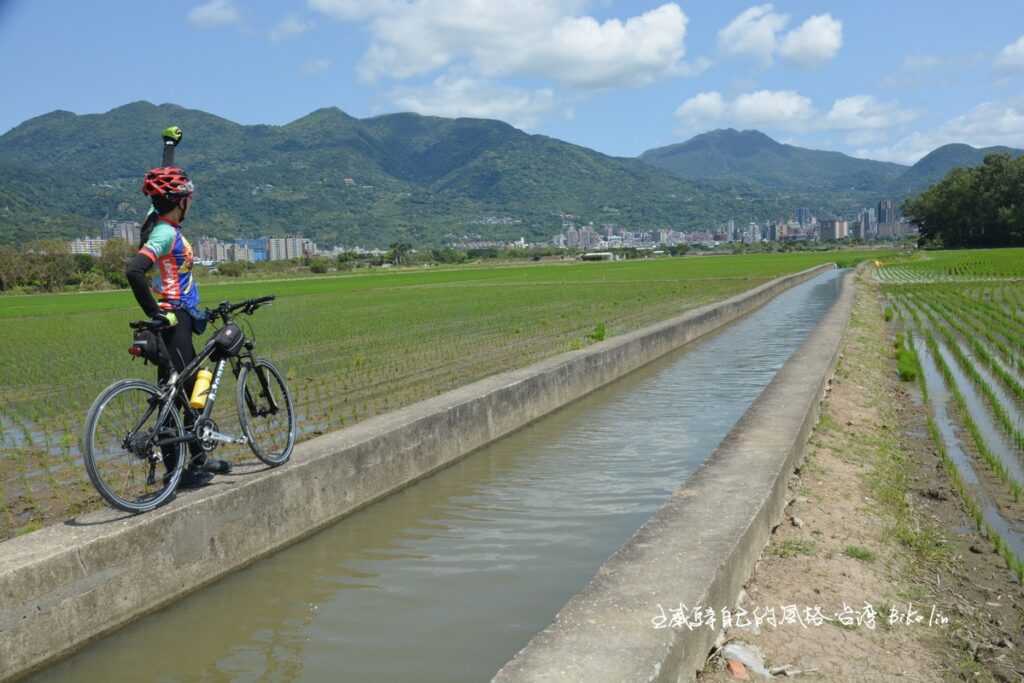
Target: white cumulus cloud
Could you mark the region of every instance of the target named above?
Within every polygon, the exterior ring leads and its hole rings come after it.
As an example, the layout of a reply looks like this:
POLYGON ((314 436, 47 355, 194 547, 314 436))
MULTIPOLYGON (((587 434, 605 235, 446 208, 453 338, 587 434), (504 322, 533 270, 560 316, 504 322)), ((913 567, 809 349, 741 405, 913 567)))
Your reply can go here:
POLYGON ((985 102, 931 130, 917 131, 898 140, 892 145, 878 148, 858 150, 858 155, 904 163, 913 163, 936 148, 949 143, 964 143, 977 147, 984 147, 1002 145, 1024 149, 1024 98, 1003 102, 985 102))
POLYGON ((349 21, 365 19, 382 13, 401 10, 403 3, 398 0, 307 0, 310 8, 342 21, 349 21))
POLYGON ((313 23, 293 16, 288 16, 280 22, 270 31, 269 36, 273 42, 280 42, 296 36, 306 32, 313 28, 313 23))
POLYGON ((790 19, 788 15, 777 12, 771 3, 750 7, 735 18, 718 33, 718 47, 720 52, 728 56, 743 56, 755 58, 765 66, 771 65, 778 54, 785 61, 803 66, 814 66, 835 58, 842 45, 842 22, 827 14, 811 16, 798 27, 783 35, 790 19))
POLYGON ((773 4, 766 4, 752 7, 744 11, 718 33, 718 47, 724 54, 732 56, 752 56, 767 64, 771 63, 777 47, 777 34, 784 29, 790 19, 786 14, 775 13, 773 4))
POLYGON ((440 75, 429 86, 401 88, 392 94, 394 102, 403 109, 426 115, 453 117, 493 118, 506 121, 517 127, 529 129, 536 125, 540 116, 549 112, 555 107, 555 96, 551 89, 528 90, 519 88, 500 86, 488 81, 467 76, 440 75))
POLYGON ((1016 72, 1024 72, 1024 34, 1018 40, 1003 48, 997 58, 996 63, 997 67, 1003 71, 1016 72))
POLYGON ((701 122, 712 122, 724 119, 727 112, 727 105, 721 93, 713 91, 711 92, 703 92, 687 100, 677 108, 675 114, 677 118, 697 124, 701 122))
POLYGON ((187 17, 188 22, 195 28, 206 29, 215 28, 240 22, 240 15, 232 0, 210 0, 210 1, 195 7, 188 12, 187 17))
POLYGON ((668 3, 633 17, 602 20, 579 14, 583 0, 524 0, 515 3, 474 0, 409 0, 402 2, 375 0, 358 3, 348 0, 309 0, 309 6, 334 18, 349 21, 369 20, 371 43, 360 64, 360 73, 367 81, 382 78, 403 79, 454 66, 484 78, 511 76, 542 77, 583 89, 643 85, 665 76, 690 75, 708 67, 705 59, 691 64, 684 61, 688 18, 676 3, 668 3))
POLYGON ((895 103, 880 101, 871 95, 860 95, 837 99, 826 113, 817 107, 811 99, 793 90, 760 90, 740 95, 730 101, 718 92, 703 92, 688 99, 676 109, 675 116, 688 132, 714 126, 728 125, 746 127, 762 127, 789 132, 846 131, 850 133, 848 139, 858 145, 884 141, 887 131, 901 126, 916 118, 916 113, 901 108, 895 103))
POLYGON ((810 99, 794 91, 776 91, 763 90, 738 96, 732 105, 736 121, 743 125, 782 125, 788 127, 800 127, 814 115, 814 108, 810 99))
POLYGON ((836 100, 825 118, 826 127, 839 130, 880 129, 889 128, 907 123, 917 118, 916 112, 900 108, 896 103, 883 102, 871 95, 857 95, 836 100))
POLYGON ((833 59, 838 53, 842 45, 842 23, 828 14, 811 16, 799 27, 787 33, 780 46, 779 53, 784 60, 804 66, 813 66, 833 59))

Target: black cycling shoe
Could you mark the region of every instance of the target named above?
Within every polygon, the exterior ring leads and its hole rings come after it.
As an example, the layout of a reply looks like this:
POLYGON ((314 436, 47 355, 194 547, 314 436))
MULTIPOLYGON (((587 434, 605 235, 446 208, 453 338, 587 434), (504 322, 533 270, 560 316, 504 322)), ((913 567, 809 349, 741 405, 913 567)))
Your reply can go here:
POLYGON ((228 461, 212 458, 207 458, 203 464, 198 466, 198 469, 204 473, 215 474, 229 474, 232 470, 232 466, 228 461))
POLYGON ((202 470, 186 468, 183 472, 178 485, 178 489, 190 489, 199 488, 208 484, 213 478, 213 474, 202 470))

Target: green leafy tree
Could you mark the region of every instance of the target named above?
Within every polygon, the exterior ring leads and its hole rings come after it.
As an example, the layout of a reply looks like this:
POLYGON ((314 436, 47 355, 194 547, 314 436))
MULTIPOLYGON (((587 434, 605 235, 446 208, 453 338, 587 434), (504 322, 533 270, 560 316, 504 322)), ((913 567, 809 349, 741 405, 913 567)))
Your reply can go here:
POLYGON ((98 260, 97 267, 99 271, 107 281, 116 286, 122 288, 127 287, 128 283, 125 274, 126 266, 129 260, 135 254, 135 249, 128 242, 121 240, 108 240, 104 245, 101 255, 98 260))
POLYGON ((903 206, 904 213, 919 229, 921 246, 940 244, 950 248, 1014 246, 1024 245, 1024 156, 1013 160, 1009 155, 993 154, 986 157, 980 167, 954 169, 941 181, 919 195, 906 201, 903 206))
POLYGON ((389 245, 390 254, 389 252, 388 260, 394 265, 400 265, 408 262, 409 253, 411 252, 412 248, 410 244, 403 242, 396 242, 389 245))

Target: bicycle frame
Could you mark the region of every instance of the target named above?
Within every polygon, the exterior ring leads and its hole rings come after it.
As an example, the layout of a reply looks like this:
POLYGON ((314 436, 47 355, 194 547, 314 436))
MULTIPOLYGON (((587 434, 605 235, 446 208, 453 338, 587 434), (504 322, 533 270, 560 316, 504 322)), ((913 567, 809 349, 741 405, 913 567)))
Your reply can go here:
MULTIPOLYGON (((211 416, 225 368, 230 360, 224 357, 217 361, 204 408, 198 413, 190 405, 184 387, 187 381, 195 375, 199 369, 217 350, 217 344, 211 338, 199 354, 179 372, 173 372, 167 383, 162 386, 161 394, 153 399, 150 409, 146 411, 133 433, 146 422, 156 405, 161 405, 156 424, 162 426, 179 403, 184 409, 189 423, 194 425, 201 420, 211 416)), ((183 435, 154 441, 151 446, 158 447, 197 440, 198 436, 193 430, 183 435)), ((232 362, 233 372, 237 378, 242 362, 252 362, 252 353, 248 351, 237 356, 238 361, 232 362)), ((261 375, 260 382, 265 382, 261 375)))

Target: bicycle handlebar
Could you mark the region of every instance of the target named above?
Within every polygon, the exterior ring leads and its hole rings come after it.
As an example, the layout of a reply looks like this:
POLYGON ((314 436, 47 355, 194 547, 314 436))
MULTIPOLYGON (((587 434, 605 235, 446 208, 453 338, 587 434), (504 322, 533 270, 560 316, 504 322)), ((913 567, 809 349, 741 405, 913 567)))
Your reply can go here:
POLYGON ((227 315, 239 311, 251 315, 258 308, 263 305, 268 304, 277 298, 273 295, 245 300, 237 304, 232 304, 227 301, 222 302, 216 309, 208 309, 207 313, 210 321, 218 319, 225 319, 227 315))
MULTIPOLYGON (((212 322, 218 319, 225 319, 227 315, 239 311, 251 315, 258 308, 275 300, 276 296, 271 295, 246 300, 237 304, 232 304, 227 301, 222 302, 216 309, 207 309, 208 320, 212 322)), ((144 329, 157 330, 167 327, 167 320, 163 318, 130 322, 129 327, 136 330, 144 329)))

